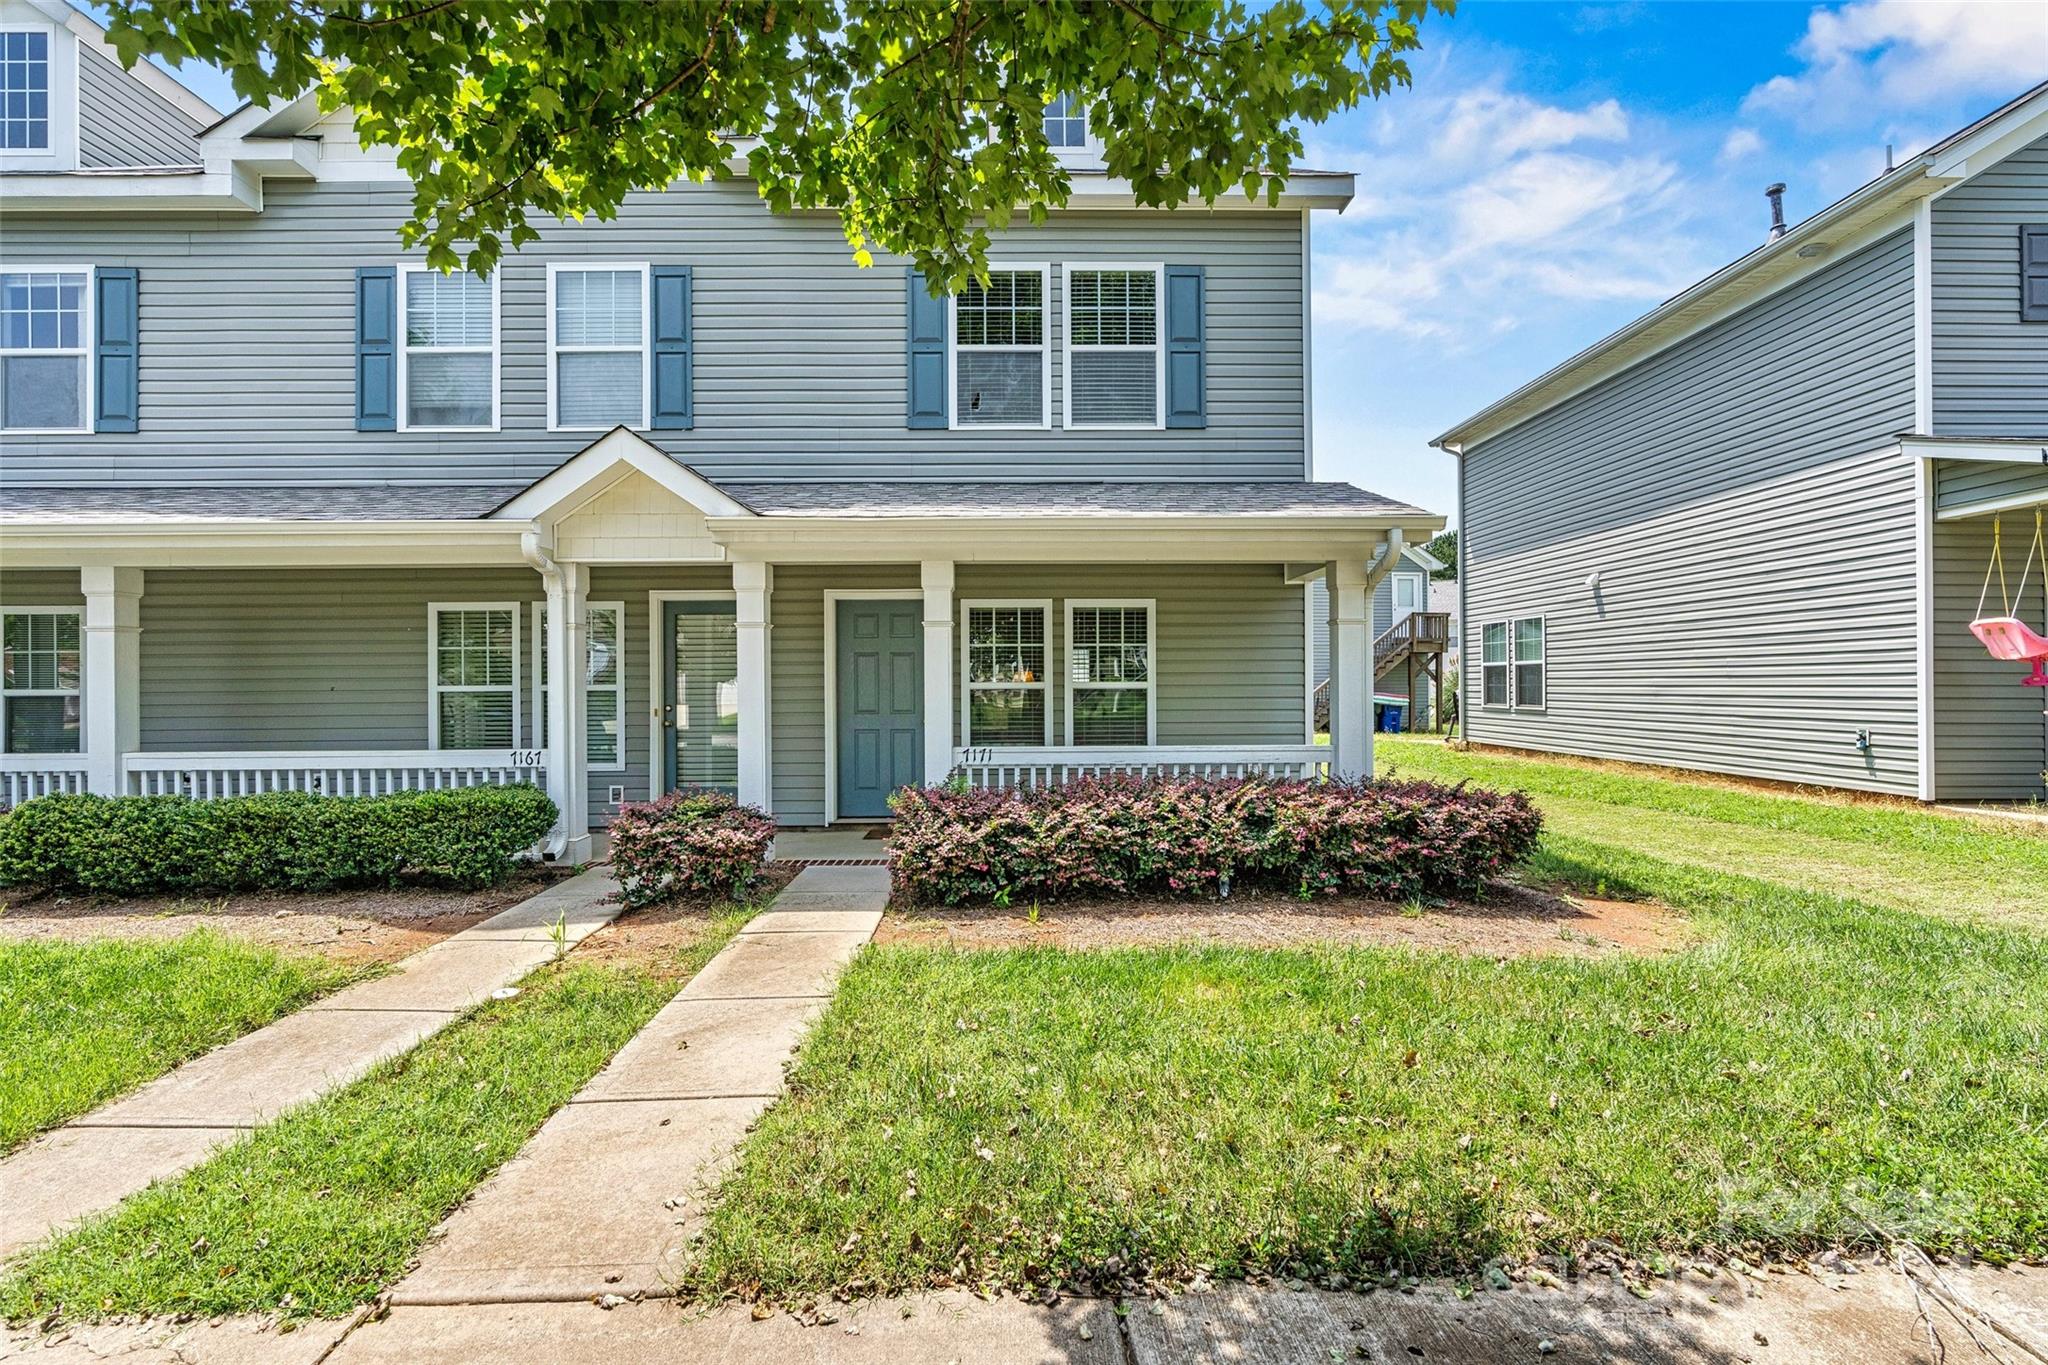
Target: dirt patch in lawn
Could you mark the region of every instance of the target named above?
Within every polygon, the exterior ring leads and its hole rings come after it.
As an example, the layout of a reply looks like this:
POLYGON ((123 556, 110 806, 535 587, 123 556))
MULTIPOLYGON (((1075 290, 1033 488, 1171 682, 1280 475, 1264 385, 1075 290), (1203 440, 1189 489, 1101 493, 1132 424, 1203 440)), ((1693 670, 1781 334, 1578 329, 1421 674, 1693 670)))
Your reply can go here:
MULTIPOLYGON (((685 955, 709 933, 714 922, 734 908, 727 898, 708 896, 679 899, 626 911, 608 925, 590 935, 575 950, 571 961, 593 961, 609 965, 637 967, 658 976, 688 975, 693 968, 685 955)), ((753 904, 763 907, 802 870, 794 864, 768 863, 750 898, 753 904)))
POLYGON ((1497 882, 1483 900, 1441 902, 1416 911, 1400 904, 1363 898, 1340 898, 1307 902, 1281 895, 1239 895, 1226 902, 1185 902, 1141 899, 1041 905, 1036 924, 1019 908, 895 908, 883 921, 875 941, 997 948, 1046 945, 1080 949, 1191 943, 1284 948, 1322 943, 1396 945, 1493 957, 1573 956, 1596 957, 1619 952, 1647 954, 1677 950, 1688 940, 1685 917, 1659 904, 1598 899, 1497 882))
POLYGON ((79 941, 101 938, 175 937, 205 926, 235 938, 290 951, 310 951, 347 964, 393 962, 523 901, 569 873, 569 868, 521 868, 500 885, 476 891, 429 888, 319 893, 251 893, 217 897, 157 897, 129 899, 47 893, 30 897, 7 896, 0 911, 0 940, 42 939, 79 941))

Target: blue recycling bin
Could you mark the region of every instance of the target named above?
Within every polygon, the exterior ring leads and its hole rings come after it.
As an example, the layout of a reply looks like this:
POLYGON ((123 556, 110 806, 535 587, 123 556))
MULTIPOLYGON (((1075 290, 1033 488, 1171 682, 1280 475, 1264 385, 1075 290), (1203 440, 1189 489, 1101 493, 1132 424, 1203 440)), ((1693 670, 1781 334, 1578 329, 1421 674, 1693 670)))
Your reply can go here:
POLYGON ((1403 729, 1404 707, 1399 704, 1381 704, 1379 731, 1386 733, 1400 733, 1403 729))

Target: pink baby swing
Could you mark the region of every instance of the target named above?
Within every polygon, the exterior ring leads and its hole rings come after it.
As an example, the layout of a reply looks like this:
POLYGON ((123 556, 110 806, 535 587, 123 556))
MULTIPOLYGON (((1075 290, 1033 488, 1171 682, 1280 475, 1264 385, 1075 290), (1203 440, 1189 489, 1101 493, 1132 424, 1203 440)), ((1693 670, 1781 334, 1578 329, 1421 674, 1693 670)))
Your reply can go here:
MULTIPOLYGON (((1994 518, 1993 547, 1977 609, 1978 616, 1968 627, 1994 658, 2005 661, 2031 662, 2031 673, 2022 681, 2025 686, 2048 687, 2048 639, 2014 616, 2014 597, 2008 593, 2002 558, 1999 518, 1994 518), (2005 615, 1988 617, 1982 615, 1994 569, 2000 582, 2005 615)), ((2038 556, 2044 571, 2044 587, 2048 587, 2048 547, 2044 547, 2042 509, 2035 510, 2035 535, 2024 562, 2017 598, 2024 603, 2028 577, 2038 556)))

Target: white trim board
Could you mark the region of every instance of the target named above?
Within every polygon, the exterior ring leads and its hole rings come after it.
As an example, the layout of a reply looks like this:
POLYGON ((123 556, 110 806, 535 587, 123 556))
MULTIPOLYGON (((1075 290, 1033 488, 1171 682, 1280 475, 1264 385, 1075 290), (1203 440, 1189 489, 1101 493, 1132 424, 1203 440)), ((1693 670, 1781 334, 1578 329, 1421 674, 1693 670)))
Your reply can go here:
MULTIPOLYGON (((838 603, 842 601, 893 601, 914 604, 922 614, 924 602, 920 587, 861 589, 824 589, 823 656, 824 785, 823 801, 824 824, 838 824, 837 761, 836 651, 838 603)), ((860 823, 876 823, 867 817, 850 817, 860 823)), ((919 649, 922 658, 923 640, 920 632, 919 649)))

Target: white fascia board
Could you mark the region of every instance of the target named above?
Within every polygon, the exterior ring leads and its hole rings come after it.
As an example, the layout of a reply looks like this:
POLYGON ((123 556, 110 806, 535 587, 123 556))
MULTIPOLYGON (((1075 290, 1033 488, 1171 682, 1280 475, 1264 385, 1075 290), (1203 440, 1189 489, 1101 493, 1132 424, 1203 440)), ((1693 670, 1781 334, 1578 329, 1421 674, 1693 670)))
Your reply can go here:
POLYGON ((54 568, 101 564, 140 568, 323 565, 386 566, 522 566, 521 532, 532 527, 503 522, 435 521, 325 522, 247 520, 172 522, 170 521, 0 525, 11 568, 54 568))
POLYGON ((708 518, 737 519, 741 524, 758 518, 754 512, 706 478, 678 462, 629 429, 618 426, 489 514, 493 521, 555 520, 572 512, 628 474, 639 472, 708 518))
POLYGON ((2009 117, 1993 121, 1944 147, 1929 157, 1929 174, 1952 185, 1982 173, 2048 134, 2048 100, 2035 100, 2032 108, 2023 107, 2013 110, 2009 117))
POLYGON ((1918 459, 2005 463, 2048 466, 2048 440, 2014 438, 1956 438, 1909 435, 1901 438, 1900 448, 1907 456, 1918 459))
POLYGON ((1403 553, 1410 561, 1427 571, 1433 573, 1447 567, 1420 545, 1410 545, 1405 548, 1403 553))
POLYGON ((8 213, 15 215, 65 212, 259 212, 262 207, 261 178, 238 168, 215 172, 180 169, 52 173, 47 175, 9 175, 4 182, 8 213))

